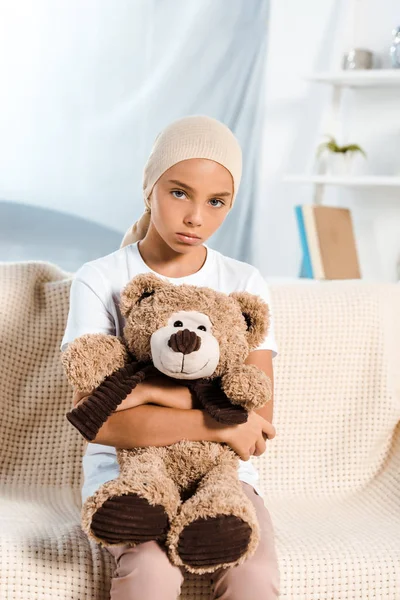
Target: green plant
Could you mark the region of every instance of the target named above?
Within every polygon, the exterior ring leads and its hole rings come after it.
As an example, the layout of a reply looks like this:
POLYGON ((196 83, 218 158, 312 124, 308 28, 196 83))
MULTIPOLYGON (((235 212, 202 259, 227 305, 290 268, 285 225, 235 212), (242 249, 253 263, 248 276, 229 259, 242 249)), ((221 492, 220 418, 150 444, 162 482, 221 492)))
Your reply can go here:
POLYGON ((339 146, 336 141, 334 137, 327 135, 328 141, 320 144, 317 149, 317 157, 319 157, 323 152, 328 151, 332 153, 338 153, 345 154, 348 152, 360 152, 366 158, 366 153, 359 145, 355 144, 351 144, 343 146, 339 146))

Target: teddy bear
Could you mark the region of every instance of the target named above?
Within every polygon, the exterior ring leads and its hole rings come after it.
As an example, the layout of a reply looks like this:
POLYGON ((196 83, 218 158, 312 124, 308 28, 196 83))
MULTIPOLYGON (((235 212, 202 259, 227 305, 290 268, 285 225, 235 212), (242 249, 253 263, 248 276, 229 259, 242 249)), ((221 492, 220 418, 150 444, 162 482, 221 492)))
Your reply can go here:
MULTIPOLYGON (((120 309, 124 319, 123 335, 119 337, 107 334, 85 334, 75 339, 62 354, 62 365, 72 387, 79 391, 95 391, 65 416, 88 441, 93 440, 101 426, 130 391, 141 381, 156 374, 163 374, 187 384, 199 405, 221 423, 244 423, 249 411, 261 408, 271 399, 271 380, 260 368, 243 364, 250 351, 261 343, 269 328, 269 307, 260 297, 242 290, 226 294, 209 288, 185 284, 173 284, 151 273, 136 275, 120 293, 120 309)), ((238 456, 226 443, 182 440, 165 447, 138 447, 131 449, 116 449, 120 472, 117 478, 102 485, 82 506, 82 530, 100 545, 139 544, 152 539, 164 544, 172 563, 192 573, 202 574, 240 564, 254 553, 259 541, 259 527, 254 507, 243 491, 237 474, 238 456)))

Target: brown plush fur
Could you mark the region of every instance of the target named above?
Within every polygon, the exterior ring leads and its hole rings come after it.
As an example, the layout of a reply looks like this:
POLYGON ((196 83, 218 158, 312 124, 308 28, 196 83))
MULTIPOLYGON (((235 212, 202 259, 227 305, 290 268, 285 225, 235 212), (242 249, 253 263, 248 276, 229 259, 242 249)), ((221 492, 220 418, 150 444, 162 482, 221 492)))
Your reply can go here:
MULTIPOLYGON (((92 529, 94 515, 112 504, 112 498, 131 497, 137 496, 147 501, 149 507, 163 507, 169 522, 166 544, 170 559, 174 564, 184 566, 188 571, 201 574, 240 564, 255 552, 259 538, 259 527, 253 506, 243 492, 237 477, 238 456, 225 443, 181 441, 167 447, 154 447, 116 450, 121 473, 117 478, 102 485, 82 506, 82 527, 89 537, 104 545, 109 544, 104 536, 97 536, 92 529), (200 528, 203 519, 215 520, 219 537, 211 547, 207 547, 207 539, 203 539, 204 547, 196 562, 182 559, 182 548, 191 536, 181 536, 194 524, 200 528), (225 517, 233 518, 240 538, 246 539, 244 525, 250 532, 245 551, 231 560, 224 560, 224 556, 235 543, 230 532, 222 527, 225 517), (215 557, 207 561, 207 554, 215 557), (219 561, 215 564, 217 554, 219 561)), ((123 343, 112 336, 83 336, 72 343, 63 358, 63 364, 71 384, 79 389, 92 389, 127 361, 130 353, 138 360, 146 363, 151 361, 150 339, 153 333, 166 325, 172 314, 178 311, 198 311, 207 315, 212 323, 212 333, 219 342, 220 359, 211 379, 220 377, 223 390, 233 404, 241 405, 250 410, 263 406, 271 397, 271 382, 264 372, 252 365, 244 365, 245 358, 263 339, 268 329, 269 321, 268 307, 261 299, 246 292, 237 292, 227 295, 211 289, 187 285, 176 286, 164 281, 152 274, 137 275, 126 287, 121 294, 120 306, 125 322, 123 343)), ((115 521, 103 522, 104 527, 115 527, 115 521)), ((121 513, 121 522, 132 517, 121 513)), ((116 529, 110 529, 114 540, 116 529)), ((116 514, 114 509, 110 508, 110 514, 116 514)))
POLYGON ((117 453, 120 473, 117 478, 102 485, 92 496, 87 499, 82 509, 82 528, 89 537, 102 545, 106 545, 103 539, 96 536, 91 529, 92 520, 95 513, 106 501, 114 496, 135 492, 140 496, 147 499, 151 505, 163 505, 168 515, 170 524, 166 544, 171 561, 191 572, 201 574, 214 571, 215 567, 192 567, 184 563, 180 557, 178 550, 179 537, 185 526, 199 518, 210 518, 222 515, 235 515, 251 526, 251 536, 247 550, 239 559, 231 562, 220 561, 219 567, 225 568, 240 564, 254 553, 259 541, 259 524, 253 506, 244 493, 237 477, 237 456, 229 447, 212 442, 190 442, 185 440, 168 447, 153 447, 130 450, 120 449, 117 453), (186 502, 181 503, 181 493, 192 483, 200 482, 194 494, 186 502))
POLYGON ((74 343, 68 346, 61 356, 63 367, 73 388, 81 392, 89 392, 100 385, 103 380, 125 364, 128 358, 128 353, 125 344, 118 337, 101 334, 84 334, 79 339, 79 343, 74 343))
POLYGON ((213 334, 218 341, 221 351, 221 359, 212 377, 217 377, 227 372, 232 365, 241 365, 251 350, 257 347, 266 335, 269 323, 269 307, 257 297, 247 292, 234 292, 228 295, 206 287, 199 287, 183 284, 178 286, 162 281, 153 274, 143 274, 135 277, 125 288, 121 295, 120 309, 126 320, 124 335, 130 349, 137 359, 145 362, 151 360, 150 339, 154 331, 165 326, 171 314, 177 310, 204 312, 209 317, 213 327, 213 334), (147 297, 137 304, 143 293, 155 291, 153 295, 147 297), (241 311, 245 312, 251 322, 250 330, 241 311))
POLYGON ((269 400, 272 394, 272 386, 270 378, 262 371, 254 365, 243 365, 229 369, 222 377, 222 387, 227 396, 231 399, 232 403, 243 406, 249 410, 256 410, 265 406, 266 398, 269 400))

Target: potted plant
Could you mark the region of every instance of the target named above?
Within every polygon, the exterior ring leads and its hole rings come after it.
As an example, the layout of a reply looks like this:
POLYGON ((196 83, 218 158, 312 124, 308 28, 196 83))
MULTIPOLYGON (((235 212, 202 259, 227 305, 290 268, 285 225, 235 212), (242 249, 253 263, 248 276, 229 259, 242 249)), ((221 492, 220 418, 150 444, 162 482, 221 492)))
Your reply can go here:
POLYGON ((343 146, 338 145, 334 137, 329 135, 327 141, 320 144, 317 149, 317 158, 320 159, 322 155, 325 155, 326 161, 326 170, 328 174, 338 176, 345 176, 350 174, 355 156, 359 153, 366 158, 366 152, 357 144, 351 144, 343 146))

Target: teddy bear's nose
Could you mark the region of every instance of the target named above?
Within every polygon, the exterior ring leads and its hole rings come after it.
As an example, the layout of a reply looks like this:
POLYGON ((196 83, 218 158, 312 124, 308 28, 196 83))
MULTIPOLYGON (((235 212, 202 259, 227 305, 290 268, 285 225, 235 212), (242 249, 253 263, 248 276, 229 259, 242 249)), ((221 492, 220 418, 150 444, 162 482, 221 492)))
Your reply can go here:
POLYGON ((201 343, 201 339, 195 332, 188 329, 183 329, 185 330, 180 330, 176 333, 172 334, 168 342, 168 346, 172 348, 176 352, 180 352, 184 354, 189 354, 200 349, 201 343))

